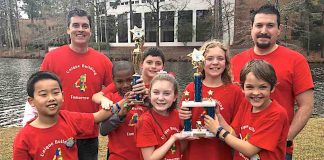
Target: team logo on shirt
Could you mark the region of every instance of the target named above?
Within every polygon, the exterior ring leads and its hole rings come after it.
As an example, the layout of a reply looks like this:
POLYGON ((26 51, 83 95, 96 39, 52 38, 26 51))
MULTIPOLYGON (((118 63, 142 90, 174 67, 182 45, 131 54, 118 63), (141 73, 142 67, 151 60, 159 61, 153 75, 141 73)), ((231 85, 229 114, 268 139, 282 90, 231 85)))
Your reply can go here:
POLYGON ((170 149, 171 153, 174 154, 175 154, 176 150, 176 146, 174 142, 170 149))
POLYGON ((86 74, 82 74, 84 75, 81 75, 79 79, 74 83, 74 88, 78 88, 80 91, 81 92, 85 92, 86 88, 87 88, 86 83, 86 74))
POLYGON ((57 148, 55 152, 55 154, 53 158, 53 160, 64 160, 61 152, 61 148, 57 148))
POLYGON ((135 112, 129 122, 128 126, 135 126, 138 121, 138 114, 136 113, 135 112))
MULTIPOLYGON (((249 160, 261 160, 260 156, 257 154, 253 155, 252 158, 251 156, 249 160)), ((248 141, 250 138, 251 137, 250 134, 247 134, 243 139, 244 141, 248 141)), ((240 152, 240 156, 245 157, 243 158, 247 158, 241 153, 240 152)))
POLYGON ((242 140, 247 141, 250 139, 250 134, 247 134, 244 138, 244 139, 242 140))

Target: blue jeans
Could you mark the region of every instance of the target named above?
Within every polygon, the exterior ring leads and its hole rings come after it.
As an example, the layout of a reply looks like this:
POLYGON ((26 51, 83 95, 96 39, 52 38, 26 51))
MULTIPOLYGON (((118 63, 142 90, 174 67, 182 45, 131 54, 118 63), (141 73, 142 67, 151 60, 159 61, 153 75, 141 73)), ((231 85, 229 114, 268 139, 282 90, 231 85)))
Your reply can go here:
POLYGON ((78 160, 98 160, 98 137, 94 138, 84 139, 79 139, 77 140, 78 154, 78 160))
POLYGON ((285 160, 292 160, 292 154, 286 153, 286 157, 285 160))

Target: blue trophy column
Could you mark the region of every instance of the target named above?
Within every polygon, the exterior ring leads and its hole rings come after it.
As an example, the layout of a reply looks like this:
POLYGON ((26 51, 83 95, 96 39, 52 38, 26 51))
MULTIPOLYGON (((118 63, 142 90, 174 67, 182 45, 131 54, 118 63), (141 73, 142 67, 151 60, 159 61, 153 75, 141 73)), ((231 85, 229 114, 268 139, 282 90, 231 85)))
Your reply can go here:
MULTIPOLYGON (((135 73, 133 76, 132 86, 133 85, 137 84, 137 82, 135 82, 139 79, 140 79, 141 76, 139 74, 135 73)), ((135 96, 135 100, 140 101, 141 99, 140 94, 136 94, 135 96)))
POLYGON ((194 76, 194 87, 195 95, 194 93, 195 102, 202 102, 202 85, 201 74, 197 73, 195 73, 194 76))
POLYGON ((206 107, 207 109, 207 113, 210 117, 214 118, 215 114, 215 107, 206 107))
MULTIPOLYGON (((195 90, 194 98, 195 102, 202 102, 202 85, 201 74, 197 73, 195 73, 194 76, 194 92, 195 90)), ((192 121, 191 119, 187 119, 185 120, 184 121, 184 131, 191 131, 192 129, 192 121)), ((189 108, 190 110, 192 109, 190 108, 189 108)))

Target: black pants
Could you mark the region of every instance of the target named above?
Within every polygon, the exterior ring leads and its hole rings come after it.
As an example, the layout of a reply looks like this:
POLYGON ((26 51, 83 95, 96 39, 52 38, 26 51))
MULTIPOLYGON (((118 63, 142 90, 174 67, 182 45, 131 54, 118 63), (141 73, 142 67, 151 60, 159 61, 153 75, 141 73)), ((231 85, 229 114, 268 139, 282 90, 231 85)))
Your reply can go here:
POLYGON ((94 138, 84 139, 79 139, 77 140, 78 154, 78 160, 98 160, 98 137, 94 138))
POLYGON ((109 160, 109 158, 110 154, 109 149, 107 149, 107 160, 109 160))

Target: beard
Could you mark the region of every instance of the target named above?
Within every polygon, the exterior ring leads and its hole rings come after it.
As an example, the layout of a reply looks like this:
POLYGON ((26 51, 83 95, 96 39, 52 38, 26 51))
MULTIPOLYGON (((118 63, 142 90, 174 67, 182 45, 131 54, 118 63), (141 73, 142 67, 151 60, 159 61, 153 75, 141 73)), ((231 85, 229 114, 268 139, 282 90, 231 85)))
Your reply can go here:
MULTIPOLYGON (((269 42, 263 43, 259 43, 256 39, 256 45, 258 48, 265 49, 269 48, 271 45, 271 43, 269 42)), ((257 34, 256 37, 257 39, 262 38, 266 38, 270 40, 271 40, 271 36, 270 35, 259 33, 261 34, 257 34)))
POLYGON ((256 45, 258 48, 265 49, 269 48, 271 44, 269 43, 271 42, 266 43, 262 43, 256 42, 256 45))

